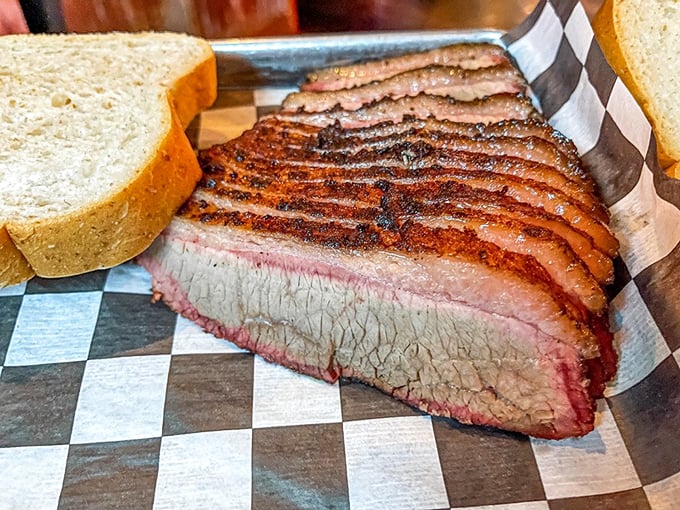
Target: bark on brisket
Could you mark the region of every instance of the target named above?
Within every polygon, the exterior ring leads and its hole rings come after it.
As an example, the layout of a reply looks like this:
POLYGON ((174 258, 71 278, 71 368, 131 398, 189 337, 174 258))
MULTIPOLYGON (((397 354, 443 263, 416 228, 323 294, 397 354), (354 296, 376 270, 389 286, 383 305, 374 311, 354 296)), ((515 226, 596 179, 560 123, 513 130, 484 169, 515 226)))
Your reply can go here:
POLYGON ((264 118, 257 124, 264 134, 270 130, 275 130, 291 140, 299 139, 303 140, 311 136, 318 136, 322 145, 326 139, 332 142, 348 138, 355 138, 364 140, 406 133, 416 130, 423 130, 436 133, 465 136, 477 139, 491 138, 501 136, 521 139, 531 137, 539 138, 551 144, 575 166, 581 166, 578 151, 572 142, 545 122, 534 119, 514 120, 503 120, 491 124, 454 122, 431 117, 422 119, 407 115, 401 122, 383 121, 372 125, 355 128, 344 128, 338 123, 322 127, 296 122, 289 122, 273 117, 264 118))
POLYGON ((426 196, 442 196, 442 187, 448 182, 455 182, 490 191, 503 193, 516 200, 560 216, 592 237, 597 247, 609 256, 615 255, 619 244, 603 222, 591 215, 587 209, 560 190, 537 181, 506 174, 498 174, 489 171, 442 166, 432 166, 423 168, 409 167, 370 166, 365 168, 353 166, 349 160, 346 165, 337 165, 331 168, 320 168, 295 166, 291 167, 277 158, 260 159, 226 144, 201 153, 200 158, 203 164, 223 166, 227 178, 259 188, 274 191, 279 182, 292 181, 299 183, 300 191, 320 198, 329 197, 340 191, 357 200, 365 200, 375 192, 364 185, 381 179, 391 181, 405 191, 426 196))
POLYGON ((569 179, 591 193, 595 190, 594 182, 583 169, 562 153, 552 144, 539 137, 531 136, 520 138, 498 135, 499 136, 473 137, 423 129, 413 129, 406 132, 370 138, 357 137, 331 138, 319 134, 316 145, 310 143, 303 148, 319 152, 356 153, 360 147, 377 151, 383 150, 398 143, 426 143, 436 149, 445 150, 465 151, 495 156, 509 156, 553 167, 569 179))
POLYGON ((613 277, 613 267, 611 259, 600 252, 594 245, 591 237, 575 229, 561 218, 517 201, 504 193, 473 188, 465 184, 453 181, 446 181, 438 186, 425 186, 418 188, 423 193, 414 193, 412 187, 395 185, 385 180, 377 180, 372 184, 357 186, 331 180, 301 187, 300 183, 281 180, 266 186, 261 181, 255 187, 236 173, 229 176, 211 174, 209 179, 201 181, 199 187, 211 190, 232 200, 261 202, 281 210, 298 210, 319 217, 341 216, 342 203, 348 203, 349 216, 360 221, 368 221, 375 212, 374 208, 383 206, 387 196, 393 214, 403 217, 411 216, 424 217, 443 217, 465 212, 472 214, 491 214, 523 223, 526 229, 549 229, 566 242, 585 263, 598 281, 603 284, 610 283, 613 277))
MULTIPOLYGON (((226 184, 210 192, 225 198, 237 209, 246 204, 253 206, 248 212, 256 211, 261 215, 282 216, 306 219, 321 219, 328 222, 339 222, 346 226, 370 223, 388 230, 398 229, 403 223, 411 221, 429 226, 473 231, 483 240, 491 242, 508 251, 533 256, 565 292, 578 299, 594 314, 605 314, 607 302, 605 295, 597 280, 588 267, 564 239, 550 230, 540 226, 529 225, 515 218, 472 209, 465 210, 452 204, 435 204, 419 203, 403 193, 392 192, 387 186, 380 201, 371 203, 353 201, 347 204, 317 200, 304 194, 297 193, 294 185, 275 193, 263 193, 258 190, 245 191, 242 187, 231 187, 226 184)), ((223 208, 218 201, 214 208, 223 208)), ((417 252, 419 247, 413 246, 412 251, 417 252)), ((199 192, 196 198, 204 198, 199 192)), ((209 212, 202 208, 201 212, 209 212)))
POLYGON ((275 130, 263 132, 257 127, 230 143, 230 150, 247 155, 251 162, 283 161, 286 165, 317 169, 319 174, 326 174, 321 168, 328 165, 331 169, 350 165, 365 167, 369 166, 388 167, 397 166, 408 171, 411 176, 415 168, 442 167, 459 169, 484 170, 500 174, 508 174, 544 183, 563 192, 581 204, 585 210, 601 221, 608 222, 610 215, 594 192, 592 180, 580 178, 578 170, 567 165, 558 167, 522 158, 527 149, 520 148, 527 143, 533 143, 532 139, 518 143, 512 138, 477 140, 454 136, 446 137, 446 142, 439 143, 436 138, 417 136, 413 138, 407 136, 388 140, 379 146, 359 145, 355 150, 314 150, 322 141, 315 136, 305 139, 287 140, 286 145, 280 144, 281 134, 275 130))
MULTIPOLYGON (((522 130, 507 129, 500 123, 489 125, 489 131, 498 131, 498 134, 478 134, 475 124, 445 123, 450 126, 459 126, 459 129, 439 130, 434 127, 414 127, 402 130, 388 129, 377 129, 373 126, 364 128, 346 129, 336 125, 323 128, 304 124, 288 122, 269 117, 259 122, 255 129, 244 132, 238 139, 238 145, 249 152, 259 152, 262 148, 280 152, 282 137, 286 142, 283 148, 300 149, 322 153, 335 152, 354 154, 363 149, 383 150, 393 145, 405 142, 416 143, 425 143, 437 149, 459 150, 494 155, 505 155, 552 166, 590 192, 596 189, 591 177, 583 169, 577 156, 571 153, 571 148, 559 146, 558 136, 552 137, 534 123, 522 125, 522 130), (247 149, 249 143, 257 144, 258 151, 254 151, 255 146, 247 149)), ((402 126, 408 123, 388 124, 395 126, 402 126)), ((421 124, 431 124, 430 120, 421 124)))

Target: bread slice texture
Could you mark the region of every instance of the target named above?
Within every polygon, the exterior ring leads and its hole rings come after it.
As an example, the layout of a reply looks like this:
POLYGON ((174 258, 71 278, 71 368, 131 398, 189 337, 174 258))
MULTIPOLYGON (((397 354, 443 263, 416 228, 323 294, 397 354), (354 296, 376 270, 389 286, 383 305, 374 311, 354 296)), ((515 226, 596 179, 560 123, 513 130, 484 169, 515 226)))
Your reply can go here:
POLYGON ((680 4, 676 2, 657 0, 605 0, 593 19, 593 29, 606 58, 639 103, 652 124, 657 140, 660 164, 667 167, 680 160, 680 71, 680 54, 676 45, 680 39, 680 4))
POLYGON ((201 174, 196 157, 184 130, 196 114, 211 105, 216 95, 216 69, 214 53, 207 41, 179 34, 158 33, 6 36, 0 39, 0 120, 3 126, 0 137, 0 287, 29 279, 33 273, 46 277, 67 276, 114 266, 139 254, 158 235, 193 190, 201 174))

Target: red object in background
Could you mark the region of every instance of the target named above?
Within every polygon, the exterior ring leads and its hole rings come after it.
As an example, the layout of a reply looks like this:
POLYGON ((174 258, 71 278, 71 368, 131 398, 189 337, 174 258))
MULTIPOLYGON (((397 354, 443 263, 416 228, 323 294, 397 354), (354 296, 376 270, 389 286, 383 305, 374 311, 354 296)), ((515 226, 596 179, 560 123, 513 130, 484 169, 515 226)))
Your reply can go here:
POLYGON ((292 34, 297 32, 298 24, 296 0, 61 0, 62 13, 66 30, 72 32, 94 32, 118 30, 127 31, 154 30, 167 30, 185 32, 208 38, 292 34))
POLYGON ((539 0, 342 0, 298 0, 301 30, 305 32, 385 30, 490 28, 509 29, 523 21, 536 5, 539 0))
MULTIPOLYGON (((436 29, 476 29, 485 28, 509 30, 521 23, 535 8, 540 0, 298 0, 300 31, 307 32, 436 29)), ((591 18, 602 4, 602 0, 580 0, 591 18)))
POLYGON ((23 13, 18 0, 0 0, 0 35, 20 33, 28 33, 28 28, 23 13))

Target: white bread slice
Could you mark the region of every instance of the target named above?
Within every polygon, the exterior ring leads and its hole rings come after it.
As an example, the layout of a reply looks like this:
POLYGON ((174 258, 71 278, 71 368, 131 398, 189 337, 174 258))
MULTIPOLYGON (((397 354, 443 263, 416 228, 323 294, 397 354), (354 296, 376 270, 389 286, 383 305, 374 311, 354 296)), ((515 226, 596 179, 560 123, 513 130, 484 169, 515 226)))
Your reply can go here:
POLYGON ((654 129, 658 144, 659 159, 664 168, 680 160, 680 53, 678 46, 680 39, 680 2, 665 0, 606 0, 593 18, 593 27, 598 41, 607 59, 644 110, 654 129))
POLYGON ((138 255, 158 235, 192 191, 201 174, 197 161, 184 129, 195 115, 212 104, 216 96, 216 67, 214 53, 206 41, 185 35, 165 33, 111 34, 81 35, 29 35, 0 37, 0 230, 0 287, 26 280, 34 273, 47 277, 66 276, 112 266, 138 255))

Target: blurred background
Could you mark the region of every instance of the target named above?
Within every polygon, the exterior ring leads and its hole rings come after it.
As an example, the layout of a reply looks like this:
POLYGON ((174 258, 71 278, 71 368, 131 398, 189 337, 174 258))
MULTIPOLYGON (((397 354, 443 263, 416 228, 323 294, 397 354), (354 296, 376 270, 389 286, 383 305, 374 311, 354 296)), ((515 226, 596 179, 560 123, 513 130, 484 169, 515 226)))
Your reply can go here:
MULTIPOLYGON (((209 38, 220 38, 322 32, 388 30, 484 28, 509 29, 521 22, 534 8, 539 0, 0 0, 0 34, 29 32, 75 32, 159 30, 182 31, 209 38)), ((603 0, 582 0, 588 14, 592 16, 603 0)))

